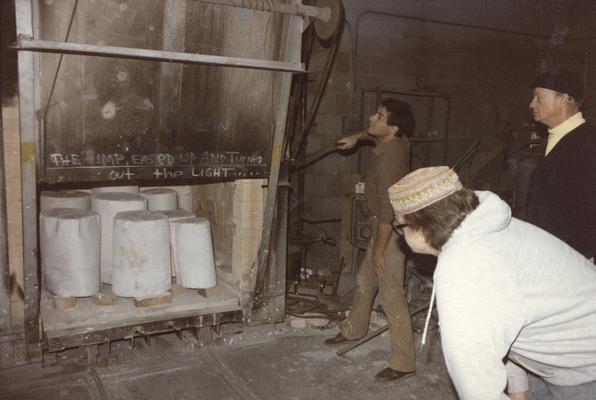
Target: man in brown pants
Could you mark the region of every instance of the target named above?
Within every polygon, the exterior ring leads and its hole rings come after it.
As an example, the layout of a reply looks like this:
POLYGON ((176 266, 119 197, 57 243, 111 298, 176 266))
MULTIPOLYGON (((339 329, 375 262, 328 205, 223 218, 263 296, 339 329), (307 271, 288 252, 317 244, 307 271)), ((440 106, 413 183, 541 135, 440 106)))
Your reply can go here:
POLYGON ((383 309, 388 321, 391 340, 391 354, 388 367, 378 373, 375 378, 380 381, 390 381, 398 379, 415 372, 415 353, 410 318, 404 288, 404 279, 405 257, 398 244, 398 235, 392 230, 393 211, 389 198, 387 189, 409 172, 409 136, 415 132, 415 122, 413 112, 410 105, 402 101, 394 99, 385 99, 378 108, 376 113, 369 118, 369 126, 367 130, 341 139, 337 144, 340 149, 350 149, 359 141, 372 137, 376 143, 374 155, 367 170, 365 182, 366 200, 370 215, 373 235, 358 272, 357 283, 349 316, 342 324, 338 335, 325 341, 326 345, 334 345, 361 338, 367 334, 374 297, 378 291, 383 309))

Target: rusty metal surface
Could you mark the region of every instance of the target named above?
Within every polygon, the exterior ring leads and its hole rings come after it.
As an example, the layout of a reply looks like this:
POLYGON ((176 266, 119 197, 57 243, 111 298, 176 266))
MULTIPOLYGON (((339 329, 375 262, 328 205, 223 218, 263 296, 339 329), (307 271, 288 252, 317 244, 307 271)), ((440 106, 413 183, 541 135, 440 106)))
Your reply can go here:
POLYGON ((19 50, 24 51, 91 56, 128 59, 135 60, 166 62, 173 63, 217 65, 227 67, 270 70, 272 71, 305 72, 302 63, 283 62, 249 58, 229 57, 190 53, 135 48, 119 46, 112 46, 65 42, 34 40, 19 38, 15 47, 19 50))
MULTIPOLYGON (((251 307, 251 320, 275 321, 284 317, 285 306, 280 311, 279 306, 285 305, 283 297, 285 293, 285 281, 286 231, 287 221, 282 217, 275 218, 278 200, 285 202, 282 208, 283 213, 287 213, 287 194, 278 199, 278 185, 280 181, 281 163, 286 141, 286 121, 289 98, 292 76, 288 73, 280 73, 278 90, 276 98, 277 118, 275 125, 275 131, 265 210, 263 218, 263 229, 259 249, 253 299, 251 307), (281 227, 279 241, 284 241, 276 248, 272 248, 271 242, 275 227, 281 227), (279 256, 283 256, 284 261, 280 262, 279 256)), ((294 60, 299 59, 300 35, 303 29, 302 20, 294 16, 290 22, 284 50, 284 56, 286 60, 294 60)))
MULTIPOLYGON (((25 304, 24 323, 26 340, 29 345, 37 344, 39 340, 39 295, 40 283, 39 278, 37 238, 36 163, 35 138, 39 128, 35 107, 39 104, 38 92, 34 90, 34 78, 38 72, 38 64, 32 53, 19 53, 18 57, 19 67, 19 104, 21 156, 22 214, 23 238, 23 263, 25 304)), ((19 0, 15 4, 17 35, 31 36, 36 26, 32 17, 34 10, 31 3, 25 0, 19 0)), ((33 357, 34 345, 28 349, 28 356, 33 357)))
MULTIPOLYGON (((0 332, 4 331, 8 331, 11 326, 11 310, 9 284, 9 269, 8 230, 6 200, 6 185, 1 183, 0 188, 0 332)), ((6 175, 5 170, 4 147, 4 133, 1 112, 0 114, 0 182, 5 182, 6 175)))
POLYGON ((316 7, 304 5, 299 2, 295 2, 291 4, 286 4, 276 1, 275 2, 268 0, 196 0, 204 3, 217 4, 232 7, 236 7, 278 13, 301 16, 309 16, 326 22, 330 20, 331 16, 331 11, 329 7, 316 7))
MULTIPOLYGON (((208 180, 267 177, 271 153, 274 119, 274 72, 203 65, 185 64, 180 70, 164 67, 165 63, 89 56, 41 54, 43 136, 43 167, 40 182, 67 182, 149 180, 157 181, 198 179, 208 180), (55 88, 51 90, 54 75, 56 79, 55 88)), ((172 5, 162 0, 101 1, 79 0, 68 41, 97 45, 131 47, 141 49, 167 50, 175 46, 177 51, 210 55, 280 61, 287 16, 187 1, 184 15, 172 21, 172 5)), ((39 40, 64 41, 75 1, 47 2, 39 1, 39 40)))
MULTIPOLYGON (((180 331, 197 327, 216 325, 227 322, 236 322, 244 320, 236 291, 224 285, 219 285, 220 295, 209 298, 201 296, 194 290, 187 290, 174 294, 171 303, 156 306, 136 307, 133 299, 118 297, 113 305, 98 305, 90 298, 78 298, 75 306, 67 311, 54 309, 53 296, 45 290, 42 294, 40 307, 43 324, 44 341, 50 351, 58 351, 67 348, 109 342, 120 339, 131 339, 135 337, 144 337, 162 332, 180 331)), ((103 292, 109 296, 110 288, 104 288, 103 292)))
POLYGON ((242 310, 233 310, 215 313, 195 315, 176 318, 168 318, 140 324, 125 325, 106 329, 101 329, 91 330, 85 333, 78 333, 64 332, 58 335, 51 334, 44 338, 44 347, 50 352, 56 352, 71 348, 107 343, 123 339, 130 340, 133 344, 135 339, 163 333, 176 332, 195 329, 208 326, 215 326, 227 323, 238 322, 242 322, 244 317, 242 310))

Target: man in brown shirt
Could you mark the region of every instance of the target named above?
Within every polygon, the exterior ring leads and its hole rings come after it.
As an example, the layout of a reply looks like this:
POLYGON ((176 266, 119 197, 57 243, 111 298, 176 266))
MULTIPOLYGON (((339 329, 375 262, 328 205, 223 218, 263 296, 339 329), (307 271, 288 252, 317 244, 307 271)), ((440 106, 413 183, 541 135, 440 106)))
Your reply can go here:
POLYGON ((402 101, 394 99, 385 99, 378 108, 376 113, 369 118, 369 126, 367 130, 342 138, 337 145, 341 149, 349 149, 356 145, 358 141, 372 138, 376 143, 373 158, 368 166, 365 182, 365 196, 370 215, 373 235, 359 269, 350 315, 342 324, 338 335, 325 341, 325 344, 332 345, 362 338, 368 331, 370 316, 375 296, 378 290, 381 304, 388 320, 391 339, 391 354, 388 366, 376 375, 376 379, 382 381, 391 381, 415 373, 415 353, 410 319, 404 287, 405 256, 399 247, 397 234, 392 230, 393 211, 387 191, 389 187, 409 172, 409 136, 415 132, 415 122, 413 112, 410 105, 402 101))

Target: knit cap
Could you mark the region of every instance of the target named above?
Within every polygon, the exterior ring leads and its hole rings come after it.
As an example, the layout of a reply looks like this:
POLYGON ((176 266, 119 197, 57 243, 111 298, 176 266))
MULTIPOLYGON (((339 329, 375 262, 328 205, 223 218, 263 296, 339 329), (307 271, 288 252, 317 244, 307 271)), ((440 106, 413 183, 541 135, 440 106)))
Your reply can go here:
POLYGON ((418 169, 410 173, 394 184, 388 189, 390 200, 395 213, 403 215, 417 211, 426 207, 446 197, 463 188, 457 174, 450 168, 446 166, 438 166, 418 169))
POLYGON ((576 101, 581 102, 584 96, 584 86, 579 76, 574 72, 564 69, 558 68, 553 66, 540 74, 536 76, 532 84, 532 89, 539 87, 556 91, 558 92, 567 94, 575 99, 576 101))

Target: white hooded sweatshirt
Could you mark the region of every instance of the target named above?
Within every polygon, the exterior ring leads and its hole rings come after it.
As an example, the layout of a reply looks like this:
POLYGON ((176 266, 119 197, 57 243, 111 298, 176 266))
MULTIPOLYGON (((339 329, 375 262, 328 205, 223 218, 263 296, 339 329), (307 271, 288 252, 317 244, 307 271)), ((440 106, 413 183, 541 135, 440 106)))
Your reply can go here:
POLYGON ((576 385, 596 380, 596 266, 556 237, 528 223, 512 218, 509 206, 492 192, 476 192, 480 200, 478 208, 468 215, 442 249, 434 276, 443 350, 449 373, 462 400, 487 400, 508 399, 503 391, 520 392, 527 390, 527 378, 524 372, 511 361, 535 373, 554 385, 576 385))

